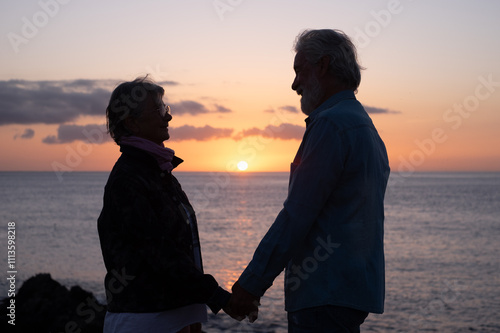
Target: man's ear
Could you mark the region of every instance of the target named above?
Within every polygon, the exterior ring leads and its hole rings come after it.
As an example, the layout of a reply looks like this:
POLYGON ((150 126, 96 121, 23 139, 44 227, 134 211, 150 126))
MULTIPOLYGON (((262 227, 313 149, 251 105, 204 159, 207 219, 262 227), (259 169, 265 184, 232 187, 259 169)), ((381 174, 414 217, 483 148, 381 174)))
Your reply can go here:
POLYGON ((320 71, 320 76, 323 76, 327 74, 329 70, 330 57, 327 55, 325 55, 321 57, 318 63, 320 71))

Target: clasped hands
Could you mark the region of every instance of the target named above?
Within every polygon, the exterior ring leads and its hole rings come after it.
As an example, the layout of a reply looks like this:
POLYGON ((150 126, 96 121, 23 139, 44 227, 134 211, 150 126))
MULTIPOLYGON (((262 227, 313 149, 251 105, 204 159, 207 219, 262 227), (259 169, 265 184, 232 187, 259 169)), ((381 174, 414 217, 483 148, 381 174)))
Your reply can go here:
POLYGON ((252 323, 258 318, 258 309, 260 297, 256 297, 241 287, 239 283, 236 281, 232 288, 232 294, 230 299, 227 305, 223 309, 226 313, 236 320, 240 321, 244 319, 248 316, 249 322, 252 323))

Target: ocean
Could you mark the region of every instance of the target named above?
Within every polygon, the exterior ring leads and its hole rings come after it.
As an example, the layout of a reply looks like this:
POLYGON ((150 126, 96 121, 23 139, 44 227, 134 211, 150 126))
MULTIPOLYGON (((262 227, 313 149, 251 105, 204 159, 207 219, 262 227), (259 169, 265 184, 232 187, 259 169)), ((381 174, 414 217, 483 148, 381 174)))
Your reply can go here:
MULTIPOLYGON (((386 197, 385 247, 386 261, 386 294, 385 313, 381 315, 370 314, 362 328, 363 332, 500 332, 500 173, 413 173, 391 175, 386 197)), ((96 220, 101 210, 103 190, 108 172, 75 172, 63 174, 62 181, 52 172, 0 172, 0 235, 2 252, 0 259, 3 275, 7 275, 7 243, 9 222, 15 222, 17 286, 36 273, 51 273, 53 278, 68 287, 78 285, 94 293, 101 302, 105 302, 103 284, 104 270, 96 227, 96 220)), ((176 175, 195 208, 198 219, 205 271, 213 275, 223 287, 229 289, 251 258, 254 250, 280 210, 287 193, 288 173, 200 173, 178 172, 176 175)), ((286 332, 287 328, 283 297, 283 273, 262 299, 258 321, 252 324, 235 321, 225 314, 211 315, 204 327, 205 332, 286 332)), ((0 297, 6 297, 8 288, 7 279, 1 278, 0 297)))

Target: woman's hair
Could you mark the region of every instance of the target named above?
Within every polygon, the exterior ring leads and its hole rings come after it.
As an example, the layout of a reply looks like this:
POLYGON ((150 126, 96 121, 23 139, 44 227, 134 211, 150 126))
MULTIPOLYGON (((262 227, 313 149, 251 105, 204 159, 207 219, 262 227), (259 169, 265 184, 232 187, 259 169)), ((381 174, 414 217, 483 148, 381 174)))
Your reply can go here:
POLYGON ((310 63, 314 64, 320 61, 323 56, 328 56, 330 60, 329 65, 329 72, 337 79, 339 84, 345 89, 350 89, 356 92, 361 80, 361 72, 364 68, 358 64, 355 46, 346 34, 339 30, 324 29, 320 30, 306 30, 300 33, 295 40, 294 49, 297 52, 302 51, 306 58, 310 63))
POLYGON ((138 78, 130 82, 124 82, 118 85, 112 93, 110 99, 109 103, 106 109, 106 121, 108 133, 118 145, 122 136, 128 136, 133 134, 126 128, 124 120, 129 117, 138 118, 144 110, 147 103, 148 98, 153 98, 159 106, 164 93, 164 89, 146 76, 138 78))

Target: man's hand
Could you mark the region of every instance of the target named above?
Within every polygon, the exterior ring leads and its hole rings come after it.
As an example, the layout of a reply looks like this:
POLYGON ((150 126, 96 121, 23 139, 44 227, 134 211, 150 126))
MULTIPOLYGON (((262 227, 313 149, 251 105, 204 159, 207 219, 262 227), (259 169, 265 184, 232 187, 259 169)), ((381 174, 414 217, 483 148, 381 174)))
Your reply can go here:
POLYGON ((257 297, 251 294, 240 286, 237 281, 232 288, 232 295, 227 306, 224 309, 225 312, 233 318, 239 321, 243 320, 247 315, 249 319, 249 322, 253 323, 258 317, 258 309, 260 297, 257 297))

